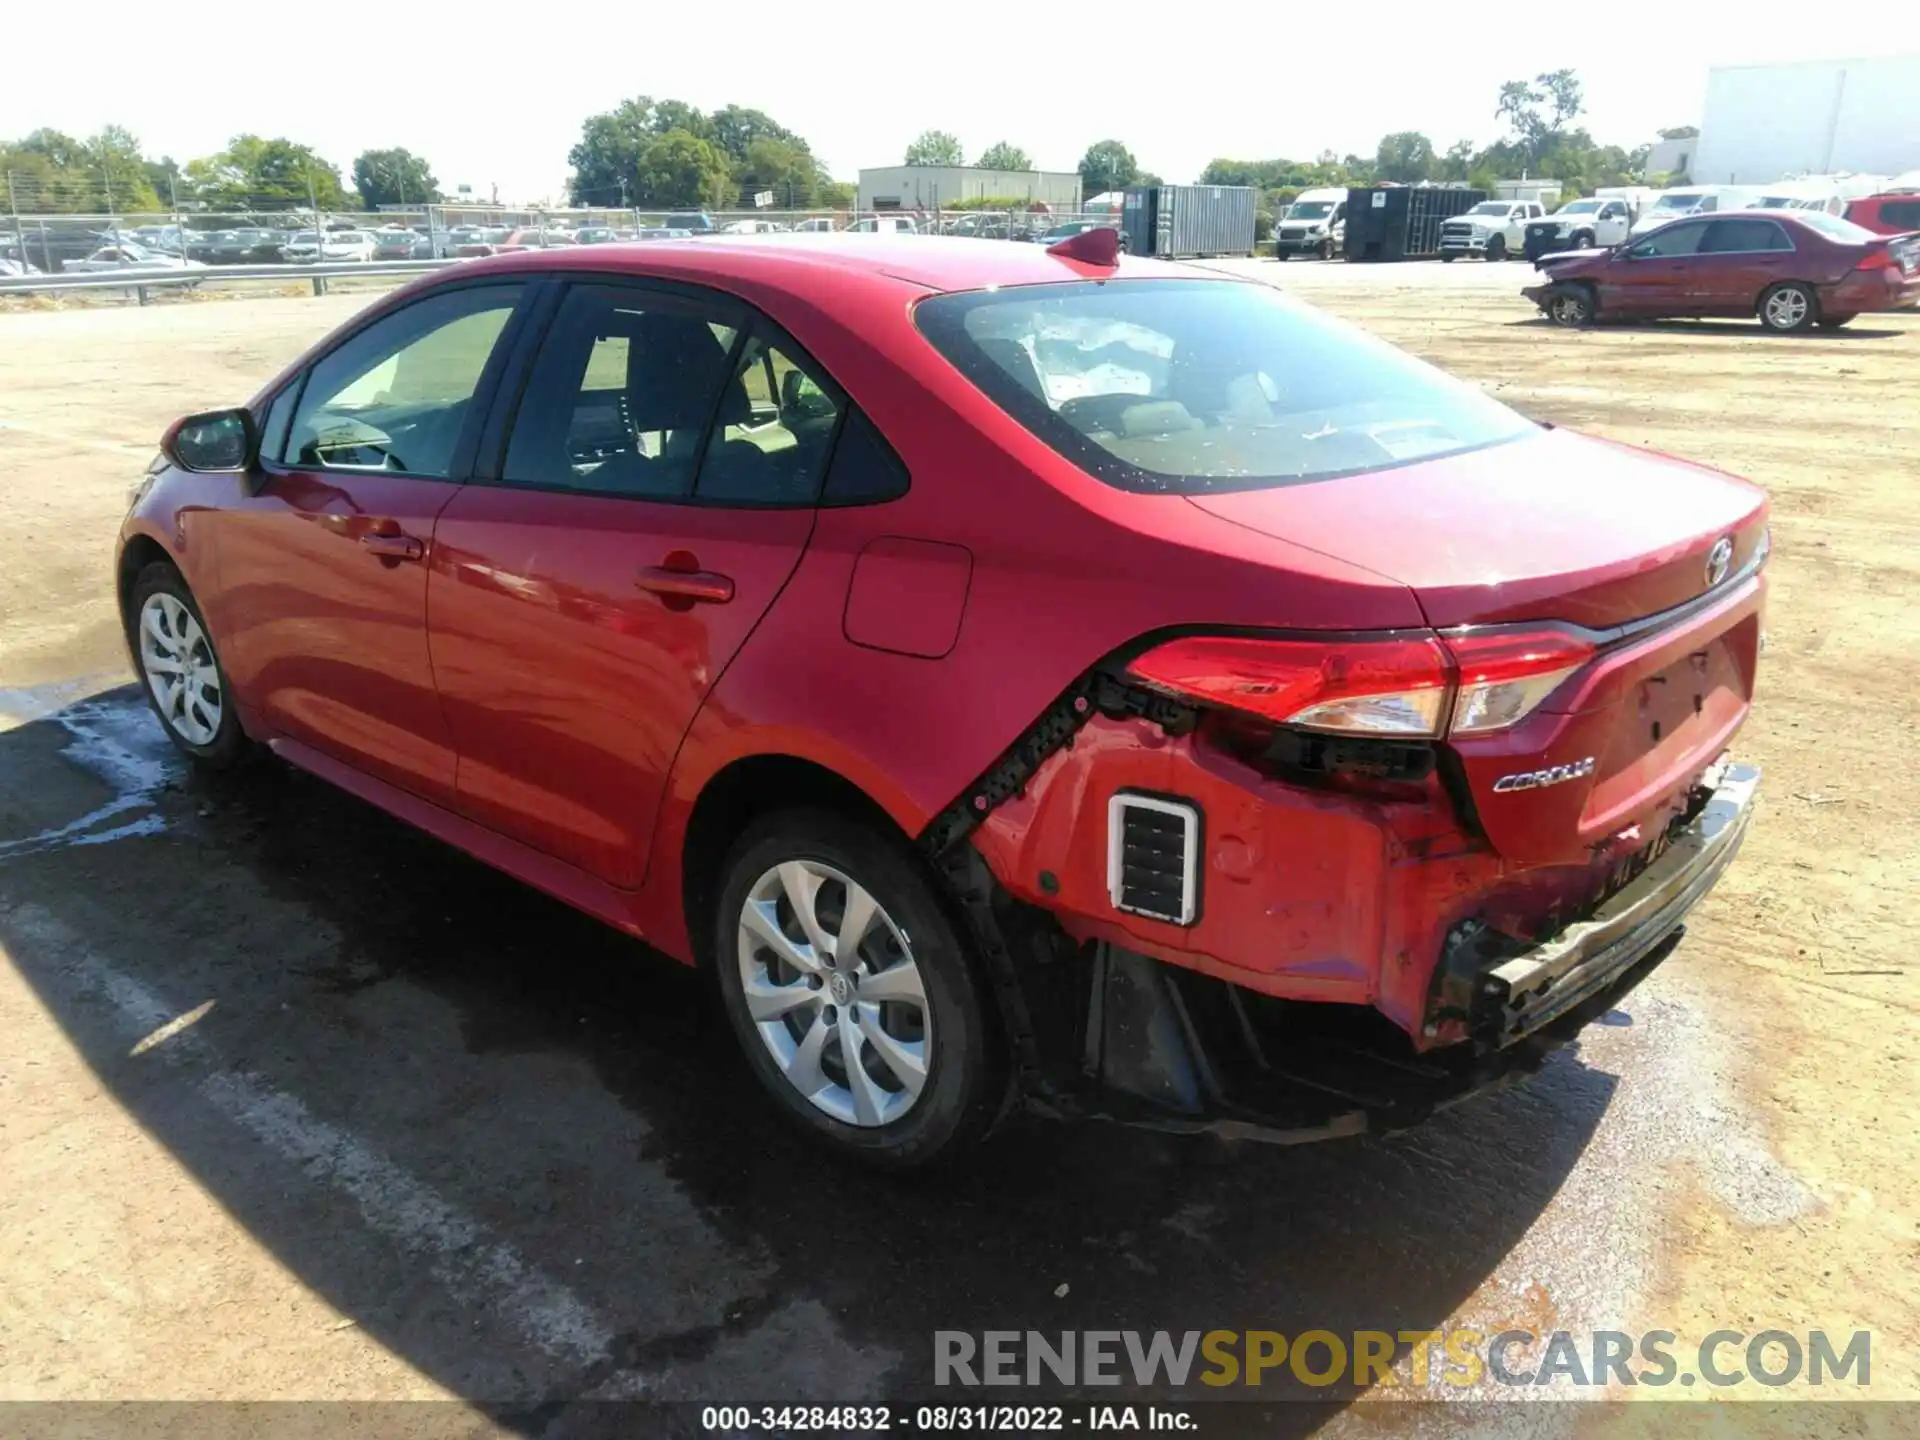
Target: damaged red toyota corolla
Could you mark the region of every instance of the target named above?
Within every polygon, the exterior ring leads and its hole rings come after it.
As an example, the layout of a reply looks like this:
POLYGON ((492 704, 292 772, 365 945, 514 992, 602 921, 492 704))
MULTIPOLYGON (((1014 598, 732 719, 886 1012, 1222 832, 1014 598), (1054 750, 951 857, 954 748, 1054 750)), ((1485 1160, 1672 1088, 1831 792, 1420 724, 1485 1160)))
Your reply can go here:
POLYGON ((1744 835, 1758 775, 1726 758, 1753 695, 1767 547, 1763 493, 1713 470, 1534 425, 1480 393, 1254 282, 1114 253, 1110 231, 1052 248, 902 236, 794 236, 525 253, 441 271, 368 309, 237 410, 190 418, 171 431, 124 528, 118 588, 135 660, 169 734, 195 760, 227 765, 257 743, 685 961, 709 967, 751 1067, 784 1111, 836 1147, 899 1166, 953 1154, 988 1131, 1015 1092, 1040 1110, 1288 1139, 1394 1127, 1533 1064, 1657 965, 1744 835))

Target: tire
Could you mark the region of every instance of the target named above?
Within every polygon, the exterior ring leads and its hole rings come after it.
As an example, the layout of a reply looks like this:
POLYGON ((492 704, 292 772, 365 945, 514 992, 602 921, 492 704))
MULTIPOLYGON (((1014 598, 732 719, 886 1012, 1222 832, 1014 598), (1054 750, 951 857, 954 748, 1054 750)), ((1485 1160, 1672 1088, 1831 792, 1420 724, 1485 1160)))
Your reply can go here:
POLYGON ((1798 282, 1785 282, 1772 286, 1763 293, 1757 307, 1758 318, 1764 327, 1775 334, 1798 333, 1811 328, 1819 319, 1817 299, 1808 287, 1798 282))
POLYGON ((1565 328, 1579 328, 1592 324, 1596 313, 1592 292, 1584 285, 1563 283, 1554 285, 1548 295, 1543 309, 1550 321, 1565 328))
POLYGON ((1447 253, 1443 252, 1440 257, 1442 263, 1451 264, 1457 257, 1457 253, 1447 253))
POLYGON ((1581 231, 1575 233, 1571 238, 1571 248, 1577 250, 1590 248, 1594 247, 1595 237, 1591 232, 1581 231))
POLYGON ((1506 245, 1503 235, 1493 235, 1488 241, 1485 253, 1485 258, 1488 263, 1498 263, 1508 258, 1506 245))
POLYGON ((1817 323, 1820 327, 1828 329, 1836 329, 1843 328, 1857 318, 1855 314, 1842 314, 1838 315, 1823 315, 1819 317, 1817 323))
POLYGON ((1335 253, 1333 240, 1329 237, 1323 240, 1319 248, 1319 258, 1324 262, 1332 262, 1335 253))
POLYGON ((209 771, 230 770, 247 759, 252 749, 240 724, 231 689, 203 616, 181 574, 170 563, 156 561, 141 569, 131 590, 124 620, 130 651, 149 703, 172 743, 195 765, 209 771))
POLYGON ((1283 263, 1291 259, 1291 252, 1283 248, 1276 247, 1276 256, 1277 260, 1283 263))
POLYGON ((837 1152, 883 1168, 903 1170, 952 1161, 979 1143, 1006 1108, 1010 1076, 1003 1041, 984 986, 959 932, 915 855, 896 839, 828 810, 790 810, 766 816, 749 826, 729 855, 713 928, 715 977, 724 1008, 755 1076, 790 1120, 837 1152), (810 933, 837 944, 855 891, 873 904, 852 966, 805 941, 810 933), (843 1060, 849 1042, 859 1057, 852 1069, 843 1060))

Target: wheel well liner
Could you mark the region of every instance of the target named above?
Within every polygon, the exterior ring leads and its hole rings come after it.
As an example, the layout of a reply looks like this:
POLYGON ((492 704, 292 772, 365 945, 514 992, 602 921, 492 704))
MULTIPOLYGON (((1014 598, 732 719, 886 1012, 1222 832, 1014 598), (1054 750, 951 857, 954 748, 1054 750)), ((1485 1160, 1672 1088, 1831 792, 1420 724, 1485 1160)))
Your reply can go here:
POLYGON ((707 963, 710 937, 708 919, 723 877, 718 873, 729 849, 747 825, 763 814, 800 807, 829 809, 872 825, 908 845, 910 840, 886 811, 854 783, 818 762, 783 754, 760 754, 737 759, 716 773, 702 789, 687 825, 683 846, 682 897, 694 957, 699 964, 707 963))
POLYGON ((151 563, 164 562, 178 568, 172 557, 160 543, 146 535, 135 535, 128 540, 120 555, 117 570, 117 590, 120 611, 124 614, 129 594, 140 572, 151 563))

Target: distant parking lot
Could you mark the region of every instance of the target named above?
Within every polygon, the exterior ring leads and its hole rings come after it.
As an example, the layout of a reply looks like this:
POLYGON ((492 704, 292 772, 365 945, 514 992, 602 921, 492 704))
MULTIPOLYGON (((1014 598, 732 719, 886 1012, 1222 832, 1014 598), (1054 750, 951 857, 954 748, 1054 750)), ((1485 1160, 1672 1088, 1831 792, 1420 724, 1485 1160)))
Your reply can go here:
POLYGON ((934 1329, 1332 1329, 1541 1328, 1873 1330, 1873 1398, 1920 1398, 1920 1137, 1910 1120, 1920 1003, 1909 932, 1920 893, 1920 758, 1902 741, 1920 728, 1920 319, 1865 317, 1847 333, 1778 338, 1733 322, 1555 331, 1517 297, 1529 266, 1215 261, 1288 288, 1485 387, 1529 415, 1749 474, 1773 492, 1775 559, 1763 690, 1740 749, 1769 770, 1766 806, 1740 863, 1698 913, 1675 959, 1537 1078, 1396 1139, 1279 1150, 1022 1122, 977 1173, 906 1184, 832 1167, 774 1122, 690 974, 307 777, 272 766, 216 787, 184 779, 131 688, 110 599, 109 555, 125 496, 170 417, 240 400, 364 300, 362 295, 0 309, 0 1111, 0 1394, 13 1398, 427 1398, 537 1405, 555 1435, 579 1396, 878 1398, 928 1382, 934 1329))

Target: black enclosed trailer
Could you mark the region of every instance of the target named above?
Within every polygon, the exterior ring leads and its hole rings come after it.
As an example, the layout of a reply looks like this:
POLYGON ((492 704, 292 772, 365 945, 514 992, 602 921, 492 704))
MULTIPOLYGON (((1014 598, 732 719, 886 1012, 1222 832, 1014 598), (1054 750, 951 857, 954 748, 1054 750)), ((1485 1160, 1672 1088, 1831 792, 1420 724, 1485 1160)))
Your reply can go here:
POLYGON ((1488 197, 1483 190, 1461 187, 1413 186, 1350 187, 1347 200, 1344 256, 1349 261, 1396 261, 1427 258, 1439 255, 1442 223, 1465 212, 1488 197))

